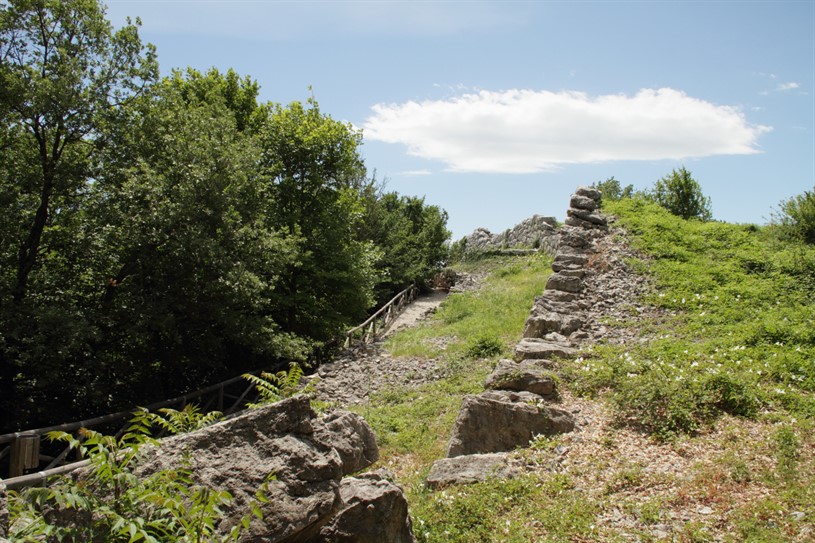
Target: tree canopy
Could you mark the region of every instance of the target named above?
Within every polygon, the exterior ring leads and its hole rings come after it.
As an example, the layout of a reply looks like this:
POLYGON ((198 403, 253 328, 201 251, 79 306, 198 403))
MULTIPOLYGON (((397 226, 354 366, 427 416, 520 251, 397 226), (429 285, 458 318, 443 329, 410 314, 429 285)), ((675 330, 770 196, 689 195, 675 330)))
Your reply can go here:
POLYGON ((160 80, 155 51, 140 41, 137 21, 115 31, 105 18, 105 7, 96 0, 11 0, 0 8, 0 323, 0 431, 98 413, 164 397, 254 368, 291 360, 302 360, 328 347, 341 331, 359 322, 382 299, 430 275, 446 256, 446 213, 420 198, 381 192, 368 174, 360 153, 361 132, 323 112, 314 98, 286 105, 259 102, 259 83, 235 72, 176 70, 160 80))

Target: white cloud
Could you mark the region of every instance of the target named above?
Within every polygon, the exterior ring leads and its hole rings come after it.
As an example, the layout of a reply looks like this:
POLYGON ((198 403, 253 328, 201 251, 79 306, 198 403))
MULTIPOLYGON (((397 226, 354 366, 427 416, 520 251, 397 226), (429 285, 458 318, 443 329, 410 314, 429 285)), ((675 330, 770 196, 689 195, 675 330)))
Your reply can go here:
POLYGON ((406 145, 411 155, 444 162, 450 171, 474 172, 530 173, 551 170, 567 164, 625 160, 681 159, 714 155, 755 154, 758 136, 769 131, 770 127, 749 125, 739 109, 715 104, 691 97, 680 91, 665 88, 640 90, 635 96, 609 95, 592 98, 583 93, 516 90, 498 92, 482 91, 444 100, 411 101, 400 104, 377 104, 372 107, 373 113, 362 125, 366 139, 406 145))
POLYGON ((795 82, 789 82, 787 83, 779 84, 776 89, 778 91, 787 91, 796 89, 800 88, 800 84, 795 82))
POLYGON ((422 169, 420 170, 411 170, 400 172, 399 175, 415 177, 416 176, 427 176, 432 174, 432 170, 422 169))

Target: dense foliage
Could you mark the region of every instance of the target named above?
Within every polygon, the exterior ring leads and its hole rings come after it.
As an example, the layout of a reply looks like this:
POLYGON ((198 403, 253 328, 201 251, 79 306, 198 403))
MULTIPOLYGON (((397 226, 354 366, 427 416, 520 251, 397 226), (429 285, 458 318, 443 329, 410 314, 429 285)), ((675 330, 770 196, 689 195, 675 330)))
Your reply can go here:
POLYGON ((220 378, 286 360, 303 360, 325 349, 341 331, 363 319, 376 302, 429 275, 445 259, 446 213, 420 199, 383 193, 367 172, 360 154, 361 132, 324 114, 315 100, 285 105, 258 102, 259 83, 233 72, 179 70, 160 80, 154 49, 141 43, 136 23, 115 31, 105 19, 104 7, 97 0, 14 0, 0 7, 0 344, 0 432, 149 402, 220 378))

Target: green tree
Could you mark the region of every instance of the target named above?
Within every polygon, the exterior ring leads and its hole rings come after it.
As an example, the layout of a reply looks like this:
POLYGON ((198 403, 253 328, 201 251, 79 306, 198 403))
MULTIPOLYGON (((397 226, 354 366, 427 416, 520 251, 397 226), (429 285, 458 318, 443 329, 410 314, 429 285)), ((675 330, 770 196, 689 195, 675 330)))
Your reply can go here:
POLYGON ((423 197, 401 196, 395 192, 383 192, 374 179, 361 190, 365 206, 365 214, 360 231, 360 237, 373 241, 383 256, 377 264, 381 279, 377 285, 377 299, 380 304, 412 283, 424 284, 444 264, 448 257, 447 243, 451 233, 446 229, 447 213, 438 207, 426 204, 423 197))
POLYGON ((99 290, 101 323, 106 341, 97 354, 97 364, 108 371, 94 371, 100 390, 121 389, 123 394, 172 395, 180 388, 195 386, 281 358, 303 358, 306 344, 282 330, 274 318, 277 308, 276 290, 281 274, 299 258, 295 240, 276 229, 266 211, 275 205, 265 179, 256 169, 262 154, 253 137, 238 130, 237 121, 225 98, 214 92, 203 99, 190 98, 179 81, 172 79, 161 82, 154 97, 144 101, 130 114, 139 120, 136 131, 126 126, 109 167, 95 183, 93 217, 100 231, 111 224, 105 235, 106 256, 104 287, 99 290), (130 150, 123 156, 118 156, 126 146, 130 150))
POLYGON ((0 97, 5 115, 6 132, 24 140, 17 147, 23 153, 12 183, 18 182, 19 202, 25 201, 30 206, 19 206, 22 239, 8 240, 17 247, 16 271, 11 290, 13 300, 20 304, 26 295, 30 275, 35 267, 47 228, 60 220, 52 214, 53 209, 69 210, 84 192, 92 164, 91 154, 102 116, 112 107, 133 98, 157 77, 157 68, 152 47, 142 47, 136 24, 129 24, 114 33, 105 16, 104 6, 95 0, 12 0, 0 9, 0 97))
POLYGON ((262 164, 274 204, 267 211, 274 225, 297 241, 299 258, 283 274, 274 295, 279 305, 274 318, 285 330, 323 342, 334 339, 341 330, 361 318, 373 303, 373 288, 377 278, 374 266, 380 255, 371 242, 358 239, 355 233, 363 214, 362 204, 358 195, 360 183, 365 179, 366 171, 359 153, 362 135, 349 124, 339 122, 322 113, 315 99, 309 99, 306 105, 296 102, 286 106, 268 106, 266 119, 259 133, 263 156, 262 164))
POLYGON ((153 49, 140 43, 137 24, 129 23, 115 33, 104 16, 104 6, 95 0, 13 0, 0 4, 0 186, 0 370, 0 426, 8 428, 12 420, 33 420, 29 414, 40 411, 43 398, 70 405, 73 392, 60 385, 76 381, 66 360, 79 361, 92 353, 92 343, 98 340, 97 331, 87 317, 92 264, 98 238, 88 226, 86 208, 92 181, 98 172, 98 152, 105 147, 109 113, 144 93, 156 78, 158 70, 153 49))
POLYGON ((695 218, 704 221, 711 220, 710 198, 703 195, 700 184, 692 178, 691 173, 683 167, 678 170, 673 170, 671 174, 657 181, 650 195, 654 201, 674 214, 685 219, 695 218))
POLYGON ((592 184, 592 187, 601 191, 603 200, 614 201, 632 197, 634 193, 633 185, 629 184, 623 188, 618 180, 612 176, 604 181, 600 181, 592 184))

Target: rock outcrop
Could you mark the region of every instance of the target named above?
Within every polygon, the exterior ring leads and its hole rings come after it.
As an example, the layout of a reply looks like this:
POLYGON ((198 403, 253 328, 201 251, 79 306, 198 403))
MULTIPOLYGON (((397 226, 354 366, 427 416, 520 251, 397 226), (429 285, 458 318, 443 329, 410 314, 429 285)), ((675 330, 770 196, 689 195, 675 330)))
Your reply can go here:
POLYGON ((518 248, 539 249, 549 252, 553 252, 557 245, 557 221, 552 217, 546 217, 536 215, 523 221, 511 229, 499 234, 492 234, 487 228, 479 228, 465 238, 465 251, 485 251, 518 248))
MULTIPOLYGON (((217 529, 225 534, 248 513, 252 504, 260 507, 264 515, 262 520, 254 517, 239 541, 251 542, 374 541, 363 534, 357 539, 321 539, 322 530, 337 526, 338 533, 347 533, 354 524, 340 518, 357 507, 358 499, 344 489, 353 484, 344 482, 343 476, 367 467, 379 457, 372 431, 362 418, 353 413, 337 412, 322 418, 317 418, 306 396, 297 396, 241 415, 192 433, 165 438, 157 447, 147 450, 140 471, 144 473, 185 465, 190 469, 194 483, 229 491, 235 500, 224 509, 226 515, 217 529), (268 503, 254 503, 255 491, 265 486, 268 503)), ((411 532, 406 502, 400 488, 383 479, 376 484, 381 502, 376 501, 372 493, 367 491, 365 522, 376 525, 379 535, 377 541, 402 543, 411 532), (384 534, 382 525, 399 528, 394 533, 384 534)), ((369 527, 358 525, 364 532, 369 527)))

